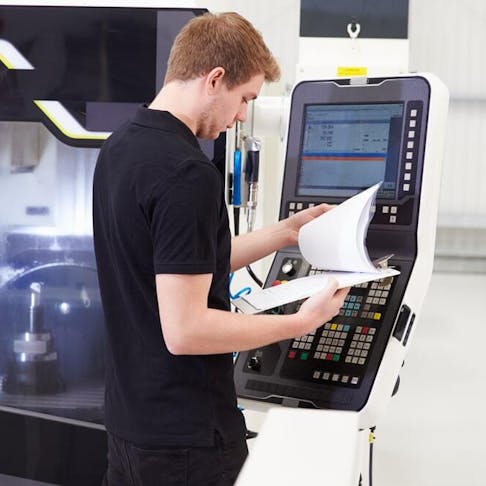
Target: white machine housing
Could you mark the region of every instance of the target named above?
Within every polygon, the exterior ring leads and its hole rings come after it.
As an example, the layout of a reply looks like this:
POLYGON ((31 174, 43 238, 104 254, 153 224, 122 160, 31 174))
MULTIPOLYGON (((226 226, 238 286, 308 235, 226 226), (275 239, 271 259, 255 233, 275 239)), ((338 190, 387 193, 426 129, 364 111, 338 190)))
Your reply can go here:
MULTIPOLYGON (((268 388, 252 392, 247 386, 248 376, 253 377, 258 373, 246 374, 252 358, 265 356, 266 349, 255 350, 241 354, 236 364, 236 381, 249 428, 261 431, 254 446, 255 454, 250 456, 240 477, 239 486, 250 484, 257 476, 261 478, 270 472, 276 484, 292 484, 287 481, 296 465, 283 460, 278 468, 271 465, 276 457, 298 456, 298 468, 301 472, 311 470, 316 478, 318 473, 322 484, 345 485, 356 484, 356 473, 338 479, 331 475, 326 480, 325 467, 317 469, 318 465, 307 459, 311 456, 304 442, 312 443, 316 447, 312 434, 300 434, 301 440, 283 440, 282 431, 299 430, 306 430, 310 414, 317 428, 324 427, 323 434, 327 430, 326 443, 332 444, 342 432, 354 427, 355 434, 349 435, 346 447, 351 456, 347 456, 347 468, 355 472, 361 469, 365 438, 364 431, 375 426, 384 413, 394 391, 401 368, 410 345, 428 288, 432 272, 442 159, 445 139, 448 104, 448 89, 435 75, 426 73, 402 76, 393 76, 393 79, 421 78, 429 87, 428 110, 426 116, 426 129, 423 143, 422 172, 415 237, 416 241, 416 254, 395 314, 390 322, 391 329, 368 396, 364 404, 354 412, 344 407, 340 413, 339 404, 319 410, 302 409, 297 407, 310 405, 309 400, 300 400, 295 392, 300 385, 296 383, 292 394, 281 393, 284 388, 280 385, 272 387, 271 381, 279 382, 278 371, 284 363, 282 357, 275 360, 276 370, 270 379, 267 373, 268 388), (347 424, 341 429, 333 429, 332 422, 341 413, 339 420, 347 424), (289 407, 283 413, 275 410, 276 403, 289 407), (265 415, 269 409, 271 426, 266 426, 265 415), (403 316, 400 311, 406 306, 410 312, 403 316)), ((275 101, 270 117, 266 117, 263 127, 259 119, 271 101, 264 99, 261 107, 258 100, 253 112, 257 115, 251 123, 256 128, 261 126, 264 136, 271 131, 270 126, 278 133, 288 104, 280 99, 275 101), (275 115, 279 106, 281 117, 275 115)), ((266 282, 267 286, 281 276, 282 263, 292 252, 285 254, 285 249, 282 255, 277 254, 266 282)), ((344 89, 366 90, 370 81, 366 79, 354 79, 344 89)), ((285 165, 280 218, 287 216, 285 180, 289 173, 285 165)), ((279 344, 282 353, 286 350, 289 342, 279 344)), ((293 132, 290 119, 287 137, 293 132)), ((297 271, 291 278, 302 276, 302 271, 297 271)), ((331 449, 322 444, 321 453, 331 449)), ((387 77, 377 81, 378 85, 386 82, 387 77)), ((285 140, 288 158, 289 140, 285 140)), ((338 456, 333 456, 332 460, 339 461, 338 456)), ((294 115, 291 107, 290 118, 294 115)))

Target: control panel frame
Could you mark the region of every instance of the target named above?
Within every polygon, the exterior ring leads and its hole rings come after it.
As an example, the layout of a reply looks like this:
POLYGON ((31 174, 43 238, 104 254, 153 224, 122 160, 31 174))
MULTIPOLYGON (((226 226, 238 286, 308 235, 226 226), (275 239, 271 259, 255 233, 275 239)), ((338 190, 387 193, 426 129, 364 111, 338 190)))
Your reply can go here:
MULTIPOLYGON (((240 354, 235 364, 235 383, 240 397, 293 406, 359 411, 361 426, 366 427, 373 426, 391 397, 407 350, 416 327, 417 319, 429 283, 432 270, 440 175, 448 102, 447 88, 432 74, 363 80, 363 84, 348 80, 309 81, 300 83, 294 88, 292 96, 285 168, 280 210, 280 220, 301 209, 323 202, 337 204, 346 199, 334 196, 309 198, 296 195, 305 105, 315 103, 332 104, 404 102, 405 111, 403 119, 397 193, 395 199, 377 199, 374 217, 370 225, 366 243, 371 259, 391 253, 395 255, 388 264, 399 267, 401 273, 394 283, 371 354, 367 357, 363 375, 357 386, 309 380, 308 376, 303 379, 282 377, 281 371, 293 340, 286 341, 240 354), (249 367, 257 356, 264 357, 265 353, 275 361, 272 372, 260 373, 266 365, 260 363, 260 371, 249 367), (407 155, 413 138, 412 156, 407 155), (405 320, 403 311, 406 307, 409 311, 405 320), (417 120, 412 128, 409 122, 413 119, 417 120), (417 102, 421 103, 422 109, 417 111, 417 102), (414 137, 408 136, 413 127, 414 137), (399 217, 406 212, 406 218, 399 217)), ((286 265, 287 259, 303 260, 297 247, 290 247, 277 252, 264 286, 272 285, 275 281, 307 275, 311 270, 305 260, 293 275, 282 274, 282 267, 286 265)), ((272 310, 278 313, 291 313, 297 311, 294 303, 283 309, 272 310)), ((316 352, 317 342, 312 344, 311 352, 316 352)), ((345 322, 339 315, 335 323, 345 322)), ((356 328, 359 324, 351 319, 351 324, 356 328)), ((349 338, 345 346, 350 347, 349 338)))

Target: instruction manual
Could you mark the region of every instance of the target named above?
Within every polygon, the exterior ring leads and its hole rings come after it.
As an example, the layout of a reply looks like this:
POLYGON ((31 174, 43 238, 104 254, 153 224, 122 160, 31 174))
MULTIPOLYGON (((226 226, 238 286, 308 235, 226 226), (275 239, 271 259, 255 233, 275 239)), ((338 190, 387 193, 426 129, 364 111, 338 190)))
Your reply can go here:
POLYGON ((337 279, 339 288, 349 287, 369 281, 383 279, 400 273, 395 269, 378 267, 371 260, 365 245, 366 234, 373 215, 373 208, 376 195, 381 183, 379 183, 352 197, 301 227, 298 239, 299 248, 306 261, 316 269, 323 270, 321 273, 295 279, 283 284, 255 291, 232 302, 240 311, 249 314, 254 314, 295 301, 306 298, 326 287, 330 277, 337 279))

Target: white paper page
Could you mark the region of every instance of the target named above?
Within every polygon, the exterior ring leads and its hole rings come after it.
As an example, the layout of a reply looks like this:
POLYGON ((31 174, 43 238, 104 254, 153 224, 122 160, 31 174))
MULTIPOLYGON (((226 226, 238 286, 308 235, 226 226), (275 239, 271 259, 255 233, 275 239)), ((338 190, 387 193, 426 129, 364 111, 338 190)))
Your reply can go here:
POLYGON ((299 247, 302 254, 307 261, 316 268, 328 270, 360 272, 372 272, 376 270, 368 255, 365 245, 365 238, 372 215, 370 210, 379 187, 381 182, 356 195, 306 224, 299 231, 299 247))
POLYGON ((360 284, 368 281, 377 280, 399 274, 398 270, 390 269, 378 270, 371 273, 357 272, 327 272, 322 274, 309 276, 296 279, 283 284, 256 291, 246 296, 241 297, 232 302, 238 309, 247 314, 254 314, 295 301, 309 297, 327 286, 330 277, 334 277, 338 282, 338 287, 342 288, 360 284))

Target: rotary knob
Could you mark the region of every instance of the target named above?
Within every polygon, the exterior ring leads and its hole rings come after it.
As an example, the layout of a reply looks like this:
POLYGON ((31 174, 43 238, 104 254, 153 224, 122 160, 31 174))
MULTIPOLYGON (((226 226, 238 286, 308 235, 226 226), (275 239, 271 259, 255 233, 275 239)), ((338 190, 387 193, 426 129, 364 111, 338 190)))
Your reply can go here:
POLYGON ((261 361, 259 357, 257 356, 253 356, 249 359, 248 364, 248 368, 249 368, 254 371, 260 371, 261 369, 261 361))
POLYGON ((281 268, 282 273, 283 273, 288 276, 292 276, 295 275, 296 271, 296 269, 294 265, 291 261, 288 261, 284 263, 281 268))

